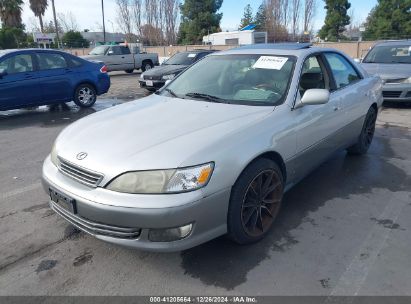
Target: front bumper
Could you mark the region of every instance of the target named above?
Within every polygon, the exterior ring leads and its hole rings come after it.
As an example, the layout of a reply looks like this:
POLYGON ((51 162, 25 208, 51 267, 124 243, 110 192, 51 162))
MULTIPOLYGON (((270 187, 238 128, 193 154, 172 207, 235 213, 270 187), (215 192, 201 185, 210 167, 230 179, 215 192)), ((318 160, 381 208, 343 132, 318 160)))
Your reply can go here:
MULTIPOLYGON (((153 195, 139 195, 127 194, 129 201, 125 206, 118 205, 116 201, 109 203, 100 197, 107 191, 107 197, 113 199, 113 192, 100 188, 89 188, 60 173, 48 157, 45 161, 43 167, 43 187, 48 194, 50 188, 56 190, 74 200, 76 204, 76 212, 72 213, 62 208, 50 200, 50 205, 53 210, 69 222, 81 230, 101 240, 120 245, 151 251, 181 251, 195 246, 227 233, 226 221, 230 192, 229 187, 205 198, 201 190, 179 194, 153 195), (149 240, 149 233, 151 229, 166 229, 184 226, 193 222, 193 229, 188 236, 180 240, 168 242, 153 242, 149 240), (130 207, 134 201, 136 205, 142 206, 146 202, 146 207, 130 207), (165 199, 170 207, 160 207, 165 199), (161 204, 150 204, 156 200, 161 204)), ((117 194, 122 197, 120 201, 124 202, 124 194, 117 194)))
POLYGON ((383 92, 382 92, 384 100, 385 101, 409 102, 411 102, 411 84, 401 83, 386 83, 383 87, 383 92))
POLYGON ((141 80, 140 78, 139 83, 141 88, 145 88, 145 89, 153 91, 157 90, 161 88, 165 85, 165 81, 163 80, 150 80, 148 81, 152 81, 153 86, 148 86, 147 84, 147 80, 141 80))

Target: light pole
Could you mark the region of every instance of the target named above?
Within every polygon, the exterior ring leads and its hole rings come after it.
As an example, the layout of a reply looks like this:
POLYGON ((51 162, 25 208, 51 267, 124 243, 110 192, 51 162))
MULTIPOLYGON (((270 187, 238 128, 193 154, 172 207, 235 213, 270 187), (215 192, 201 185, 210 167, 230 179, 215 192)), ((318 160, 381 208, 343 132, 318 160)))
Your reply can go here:
POLYGON ((104 0, 101 0, 102 12, 103 28, 103 41, 105 45, 106 42, 106 38, 105 23, 104 8, 104 0))

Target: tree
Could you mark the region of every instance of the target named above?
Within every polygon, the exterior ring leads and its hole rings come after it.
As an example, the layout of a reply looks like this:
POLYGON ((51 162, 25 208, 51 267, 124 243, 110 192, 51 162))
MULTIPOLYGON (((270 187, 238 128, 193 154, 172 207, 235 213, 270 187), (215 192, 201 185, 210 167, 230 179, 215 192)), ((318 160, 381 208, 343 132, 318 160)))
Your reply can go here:
POLYGON ((304 7, 304 20, 303 29, 304 33, 307 33, 311 31, 312 25, 312 21, 315 14, 316 2, 315 0, 305 0, 304 7))
POLYGON ((59 26, 57 20, 55 6, 54 0, 50 0, 52 1, 52 5, 53 17, 55 29, 57 44, 58 47, 60 47, 60 41, 59 30, 59 26))
POLYGON ((259 7, 257 12, 255 16, 254 23, 256 25, 256 29, 258 30, 262 30, 266 31, 267 29, 267 20, 266 16, 267 12, 266 11, 266 7, 264 3, 262 3, 259 7))
POLYGON ((128 42, 132 42, 133 32, 132 7, 131 9, 131 6, 128 0, 116 0, 117 10, 117 16, 116 20, 118 25, 122 32, 126 34, 126 39, 128 42))
POLYGON ((41 32, 43 32, 44 29, 43 24, 43 17, 47 8, 48 4, 48 1, 46 0, 30 0, 30 8, 33 12, 35 16, 39 18, 41 32))
POLYGON ((181 21, 179 35, 180 42, 189 44, 202 43, 202 37, 210 33, 221 31, 220 24, 222 13, 218 13, 224 0, 205 0, 201 1, 193 0, 185 0, 181 6, 180 4, 181 16, 181 21))
POLYGON ((58 18, 59 26, 61 26, 63 30, 63 32, 76 31, 80 30, 79 29, 79 26, 76 19, 75 15, 71 12, 67 12, 66 14, 62 13, 58 13, 57 18, 58 18))
POLYGON ((411 0, 379 0, 377 5, 373 8, 368 17, 365 24, 366 30, 363 36, 366 40, 383 39, 396 39, 411 38, 411 0))
POLYGON ((0 31, 0 49, 20 48, 29 46, 28 39, 28 37, 24 32, 22 28, 18 28, 14 27, 13 28, 7 27, 5 28, 1 28, 0 31))
POLYGON ((300 17, 301 1, 299 0, 292 0, 292 21, 291 25, 293 40, 297 39, 296 38, 296 35, 299 29, 300 17))
POLYGON ((11 28, 15 27, 16 28, 23 28, 22 20, 21 16, 22 12, 22 5, 24 4, 23 0, 0 0, 0 18, 2 22, 2 27, 4 28, 8 27, 11 28))
POLYGON ((69 31, 65 33, 62 38, 62 41, 65 47, 76 48, 84 47, 88 47, 89 46, 89 42, 85 39, 83 37, 80 32, 73 31, 69 31))
POLYGON ((248 25, 253 23, 253 12, 252 8, 250 4, 246 4, 248 5, 244 8, 244 12, 242 20, 241 18, 239 29, 246 27, 248 25))
POLYGON ((325 8, 327 11, 325 19, 325 23, 319 32, 320 39, 326 39, 329 41, 336 41, 344 37, 343 35, 345 28, 350 22, 350 18, 347 13, 351 5, 348 0, 325 0, 326 5, 325 8))

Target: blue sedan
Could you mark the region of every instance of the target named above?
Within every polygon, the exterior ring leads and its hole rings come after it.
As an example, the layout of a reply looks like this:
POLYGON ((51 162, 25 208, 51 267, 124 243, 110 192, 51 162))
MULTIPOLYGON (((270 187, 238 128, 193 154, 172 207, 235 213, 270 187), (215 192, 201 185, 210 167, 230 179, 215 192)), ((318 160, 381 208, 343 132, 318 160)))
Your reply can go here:
POLYGON ((0 50, 0 111, 35 106, 44 105, 74 101, 77 106, 84 107, 91 107, 96 101, 97 96, 106 93, 110 87, 110 79, 107 73, 107 69, 104 63, 87 61, 67 53, 55 50, 33 49, 27 49, 25 50, 0 50))

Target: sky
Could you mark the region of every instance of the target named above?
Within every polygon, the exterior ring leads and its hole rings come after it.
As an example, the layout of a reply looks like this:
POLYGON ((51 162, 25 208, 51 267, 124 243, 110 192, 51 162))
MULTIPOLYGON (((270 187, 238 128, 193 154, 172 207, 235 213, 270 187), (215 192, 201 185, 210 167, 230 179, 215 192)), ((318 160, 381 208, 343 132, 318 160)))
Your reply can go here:
MULTIPOLYGON (((92 31, 101 31, 101 0, 55 0, 56 13, 65 13, 72 12, 74 15, 81 30, 88 29, 92 31)), ((224 14, 221 23, 222 30, 233 30, 237 29, 243 14, 244 8, 247 4, 251 5, 255 13, 263 0, 252 1, 248 0, 224 0, 220 11, 224 14)), ((354 19, 357 24, 364 21, 371 9, 377 4, 377 0, 351 0, 351 4, 354 11, 354 19)), ((119 31, 116 22, 116 9, 115 0, 104 0, 105 6, 106 31, 119 31)), ((28 0, 24 0, 25 4, 23 8, 23 21, 29 31, 33 28, 33 23, 39 22, 29 7, 28 0)), ((314 29, 318 30, 322 25, 325 17, 324 0, 317 0, 316 13, 314 17, 314 29)), ((52 20, 52 10, 50 5, 45 15, 45 20, 52 20)))

